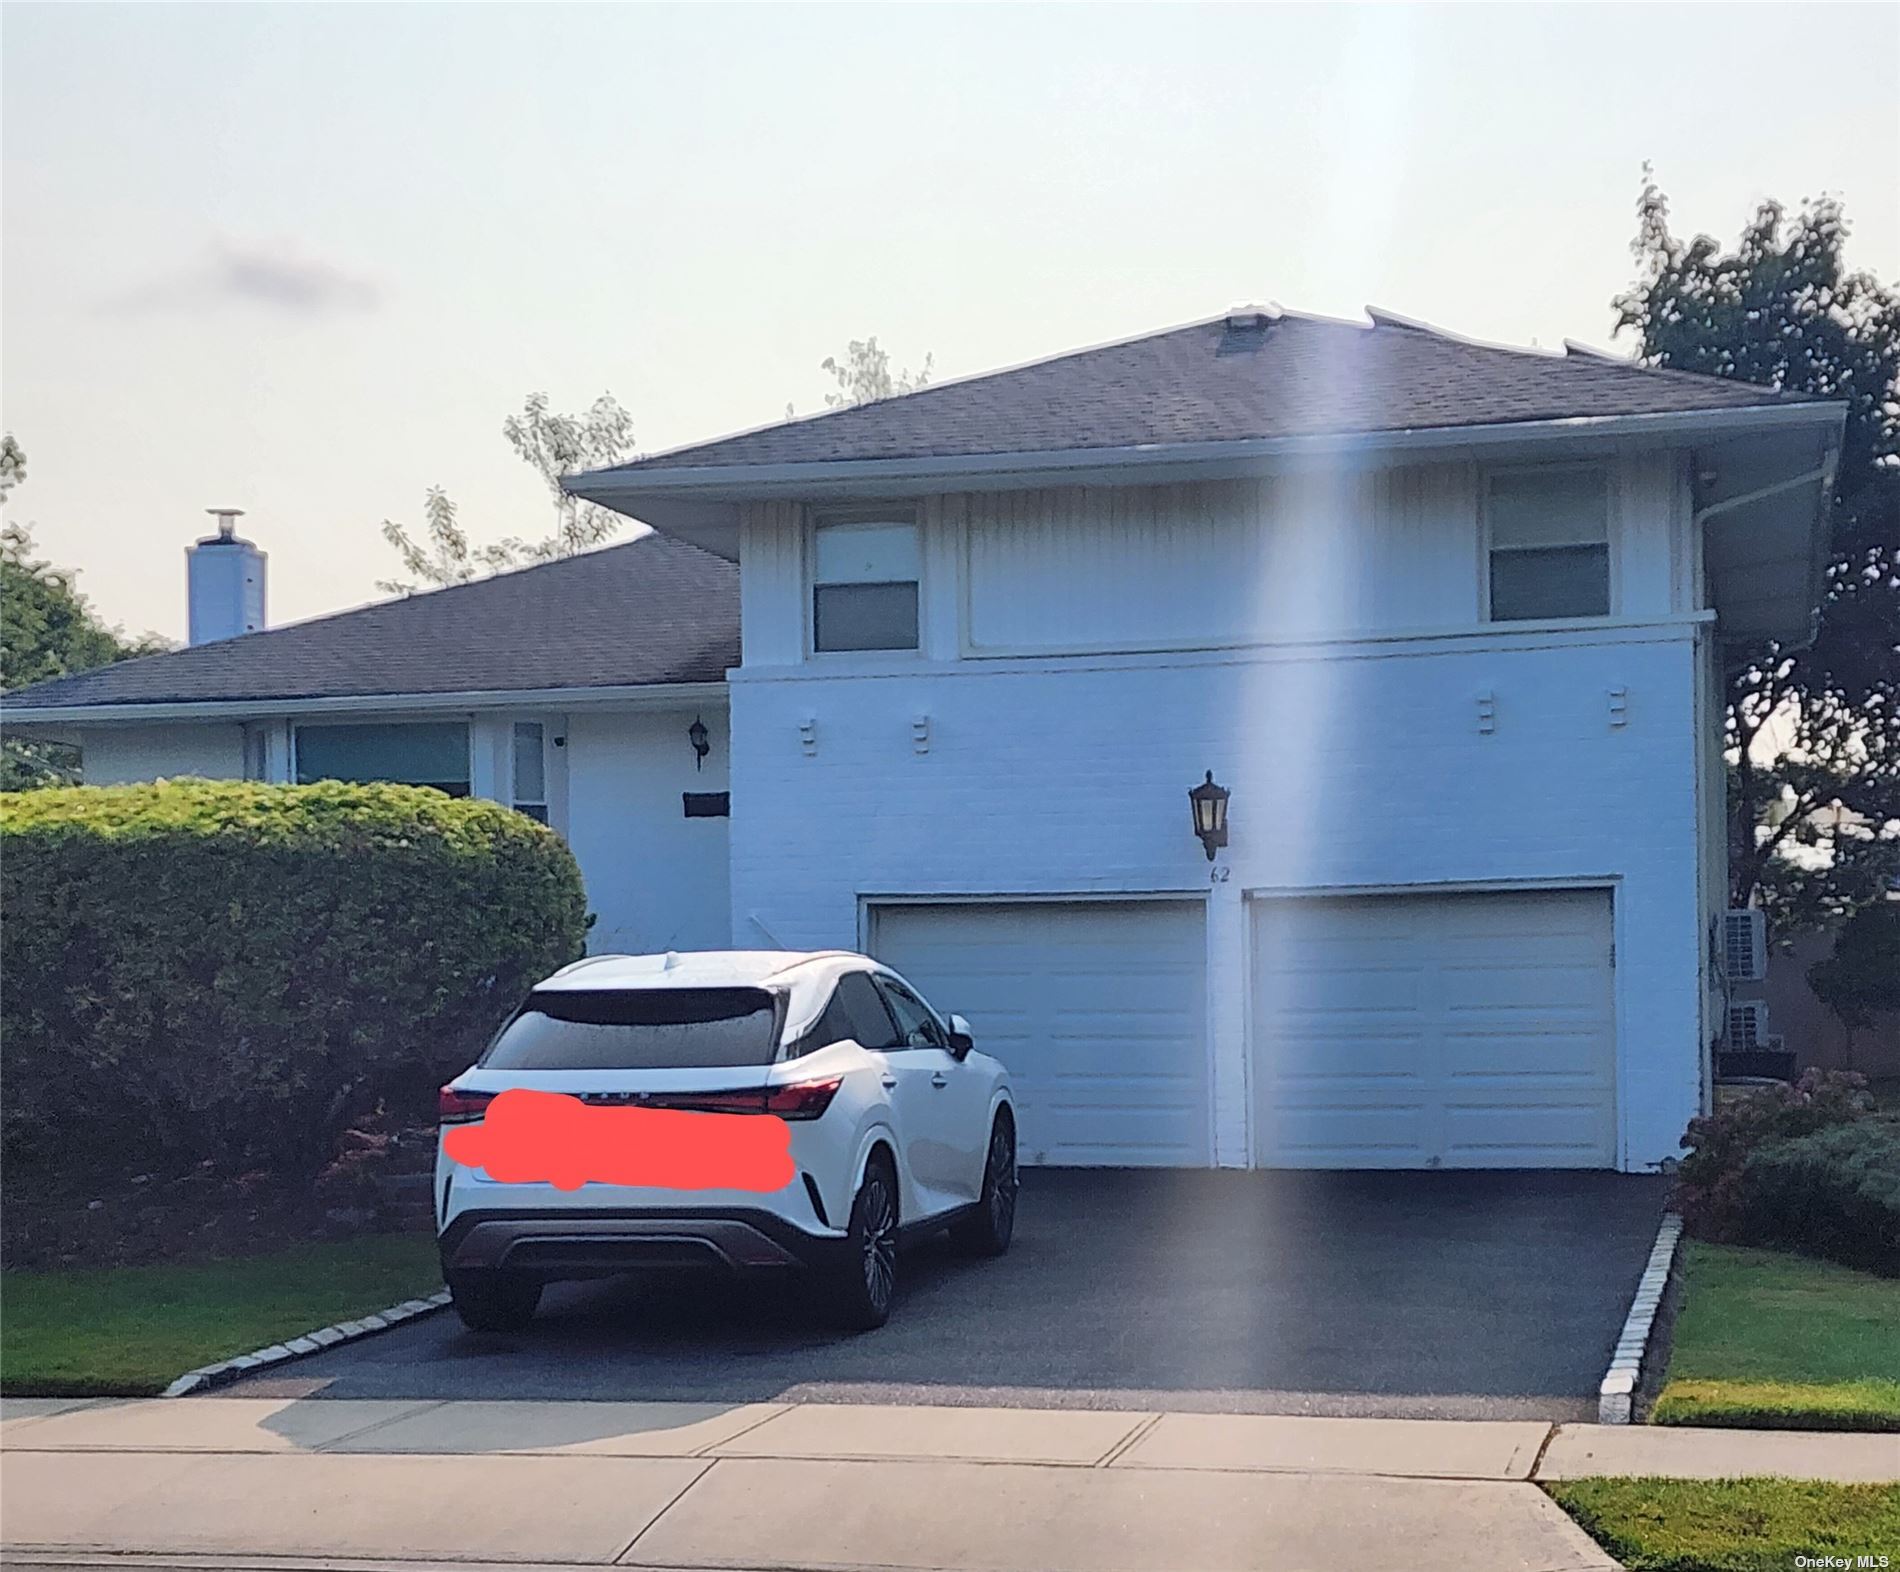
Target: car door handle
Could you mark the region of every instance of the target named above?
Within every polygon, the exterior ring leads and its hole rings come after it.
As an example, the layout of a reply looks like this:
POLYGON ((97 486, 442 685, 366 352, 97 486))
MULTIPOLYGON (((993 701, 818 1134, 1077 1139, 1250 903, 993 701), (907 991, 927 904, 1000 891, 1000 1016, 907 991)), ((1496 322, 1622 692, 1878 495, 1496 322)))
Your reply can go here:
POLYGON ((944 1072, 939 1071, 933 1074, 930 1084, 935 1088, 941 1089, 947 1086, 948 1079, 944 1072))
POLYGON ((882 1076, 882 1086, 887 1090, 894 1090, 898 1084, 898 1078, 892 1074, 886 1074, 882 1076))

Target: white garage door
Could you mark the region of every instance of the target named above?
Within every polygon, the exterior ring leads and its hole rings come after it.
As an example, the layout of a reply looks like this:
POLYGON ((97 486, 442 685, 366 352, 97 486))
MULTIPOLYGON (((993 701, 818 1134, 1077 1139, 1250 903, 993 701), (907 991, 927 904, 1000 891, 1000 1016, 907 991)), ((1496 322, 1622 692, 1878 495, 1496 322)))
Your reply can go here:
POLYGON ((1256 902, 1253 1007, 1254 1095, 1259 1161, 1270 1166, 1349 1168, 1603 1167, 1615 1164, 1615 1061, 1610 903, 1605 891, 1266 900, 1256 902))
POLYGON ((1000 1058, 1010 1071, 1019 1114, 1021 1155, 1025 1162, 1054 1165, 1205 1166, 1209 1160, 1204 913, 1198 902, 889 905, 873 914, 872 952, 914 982, 939 1009, 968 1017, 979 1049, 1000 1058))

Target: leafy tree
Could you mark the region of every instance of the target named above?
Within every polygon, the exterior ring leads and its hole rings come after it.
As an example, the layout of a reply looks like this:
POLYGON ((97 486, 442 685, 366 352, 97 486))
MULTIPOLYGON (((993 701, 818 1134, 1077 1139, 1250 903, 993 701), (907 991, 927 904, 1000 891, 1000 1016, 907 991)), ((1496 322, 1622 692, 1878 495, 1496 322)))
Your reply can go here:
POLYGON ((1670 229, 1668 201, 1646 169, 1636 238, 1637 280, 1615 303, 1618 331, 1635 330, 1644 362, 1826 396, 1848 403, 1844 442, 1831 498, 1832 550, 1818 631, 1807 645, 1767 642, 1729 651, 1726 721, 1732 896, 1738 906, 1758 899, 1781 936, 1841 918, 1881 894, 1900 871, 1900 291, 1845 265, 1848 224, 1835 198, 1804 202, 1792 216, 1776 201, 1762 203, 1730 252, 1706 235, 1685 243, 1670 229))
POLYGON ((584 414, 568 415, 551 412, 546 393, 533 393, 526 398, 522 412, 506 419, 502 431, 519 457, 540 475, 552 495, 556 517, 553 533, 535 542, 512 536, 486 546, 473 546, 456 518, 456 506, 440 487, 430 489, 425 499, 423 539, 416 540, 401 523, 385 519, 381 534, 399 554, 409 579, 379 581, 379 590, 406 595, 421 586, 442 588, 522 565, 552 560, 589 549, 614 535, 625 520, 614 511, 569 495, 561 485, 563 475, 622 462, 634 455, 632 418, 609 393, 603 393, 584 414))
MULTIPOLYGON (((73 585, 71 573, 36 557, 30 529, 10 522, 0 532, 0 691, 10 691, 44 680, 94 668, 168 647, 154 635, 131 641, 101 621, 73 585)), ((70 746, 8 736, 0 746, 0 790, 16 790, 51 784, 70 784, 78 778, 78 751, 70 746)), ((0 439, 0 502, 25 478, 25 455, 10 432, 0 439)))
MULTIPOLYGON (((851 408, 918 391, 929 385, 935 356, 927 352, 922 367, 914 373, 908 369, 892 373, 889 356, 873 336, 863 341, 850 341, 844 359, 829 355, 820 365, 837 383, 837 391, 825 396, 826 407, 833 410, 851 408)), ((784 417, 789 420, 795 417, 794 406, 788 401, 784 417)))
POLYGON ((1832 955, 1808 968, 1808 979, 1814 993, 1847 1029, 1850 1068, 1855 1033, 1872 1026, 1877 1015, 1900 1011, 1900 901, 1883 899, 1862 907, 1843 924, 1836 936, 1832 955))
POLYGON ((888 353, 878 345, 876 336, 862 341, 850 341, 843 361, 829 355, 820 365, 837 383, 838 391, 826 395, 826 406, 833 409, 854 407, 921 390, 929 384, 935 356, 926 354, 922 367, 914 373, 907 369, 892 373, 888 353))
POLYGON ((440 487, 431 487, 425 496, 425 536, 421 543, 412 538, 401 524, 385 519, 381 530, 386 541, 399 552, 410 580, 380 580, 377 587, 388 594, 411 594, 418 582, 434 587, 445 587, 520 565, 519 541, 511 540, 479 547, 472 546, 457 520, 455 504, 440 487))
POLYGON ((621 463, 634 456, 635 448, 631 416, 606 392, 582 416, 550 413, 547 396, 538 392, 527 397, 522 415, 510 417, 504 424, 504 434, 522 460, 536 470, 550 491, 558 519, 555 533, 544 541, 522 548, 527 559, 540 561, 578 553, 611 538, 626 521, 615 511, 570 495, 561 484, 564 476, 621 463))

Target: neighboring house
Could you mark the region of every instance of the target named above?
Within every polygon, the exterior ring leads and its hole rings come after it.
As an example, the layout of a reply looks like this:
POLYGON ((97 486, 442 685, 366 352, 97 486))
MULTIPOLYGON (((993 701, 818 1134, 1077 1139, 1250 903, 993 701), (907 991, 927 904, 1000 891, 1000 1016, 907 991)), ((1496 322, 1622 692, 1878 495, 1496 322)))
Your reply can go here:
POLYGON ((1877 1015, 1870 1024, 1852 1035, 1838 1017, 1824 1005, 1807 981, 1809 968, 1832 955, 1836 936, 1832 929, 1798 934, 1789 941, 1785 952, 1777 951, 1768 957, 1766 981, 1756 987, 1736 990, 1737 997, 1759 998, 1765 1008, 1764 1030, 1795 1053, 1797 1065, 1829 1069, 1851 1069, 1882 1080, 1900 1077, 1900 1011, 1877 1015))
MULTIPOLYGON (((333 778, 407 781, 509 802, 562 832, 585 870, 596 949, 644 951, 726 945, 729 935, 725 670, 739 660, 737 571, 730 564, 682 542, 649 535, 594 553, 264 632, 253 632, 46 682, 4 698, 7 727, 78 744, 86 782, 102 784, 184 775, 290 781, 333 778), (706 729, 703 760, 689 735, 696 721, 706 729)), ((261 556, 243 540, 210 538, 193 549, 190 626, 226 630, 241 592, 231 559, 261 556)), ((254 589, 246 621, 262 622, 261 591, 254 589)))
MULTIPOLYGON (((574 845, 602 919, 597 948, 706 944, 864 947, 902 969, 1013 1068, 1028 1161, 1095 1164, 1650 1168, 1676 1155, 1685 1122, 1705 1106, 1723 999, 1715 959, 1725 886, 1718 646, 1724 638, 1805 637, 1820 597, 1825 497, 1842 426, 1840 405, 1606 359, 1484 347, 1378 312, 1369 326, 1256 310, 577 476, 571 488, 670 535, 452 591, 139 662, 12 696, 8 719, 58 723, 94 763, 111 726, 151 719, 110 773, 237 772, 247 724, 265 728, 265 774, 307 767, 312 714, 239 673, 253 650, 300 638, 298 693, 352 716, 436 707, 469 725, 467 789, 503 796, 516 720, 568 737, 566 807, 548 812, 574 845), (681 791, 731 786, 729 857, 653 864, 634 847, 682 845, 681 791), (1209 777, 1231 793, 1224 845, 1202 848, 1186 794, 1209 777), (721 913, 667 935, 668 915, 712 890, 721 913), (695 777, 685 726, 700 714, 717 741, 695 777), (737 563, 744 657, 733 654, 730 570, 737 563), (641 564, 692 580, 690 592, 658 587, 641 564), (220 741, 181 730, 230 714, 220 741), (372 627, 389 658, 358 657, 372 627)), ((345 748, 315 768, 372 768, 345 748)))

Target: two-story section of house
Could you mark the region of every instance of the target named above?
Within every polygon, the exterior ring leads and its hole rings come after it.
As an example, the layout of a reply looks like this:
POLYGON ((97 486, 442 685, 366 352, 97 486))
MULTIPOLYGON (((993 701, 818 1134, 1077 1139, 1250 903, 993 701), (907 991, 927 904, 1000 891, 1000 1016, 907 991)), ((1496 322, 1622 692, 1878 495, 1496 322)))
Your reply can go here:
POLYGON ((729 674, 732 932, 737 945, 864 948, 897 966, 1011 1067, 1027 1161, 1053 1164, 1651 1168, 1676 1156, 1685 1123, 1705 1106, 1722 1002, 1718 933, 1725 892, 1721 692, 1725 644, 1807 637, 1821 590, 1824 504, 1842 423, 1839 405, 1606 359, 1485 347, 1376 312, 1370 325, 1325 321, 1269 307, 702 445, 574 479, 573 489, 740 564, 742 663, 729 674))

